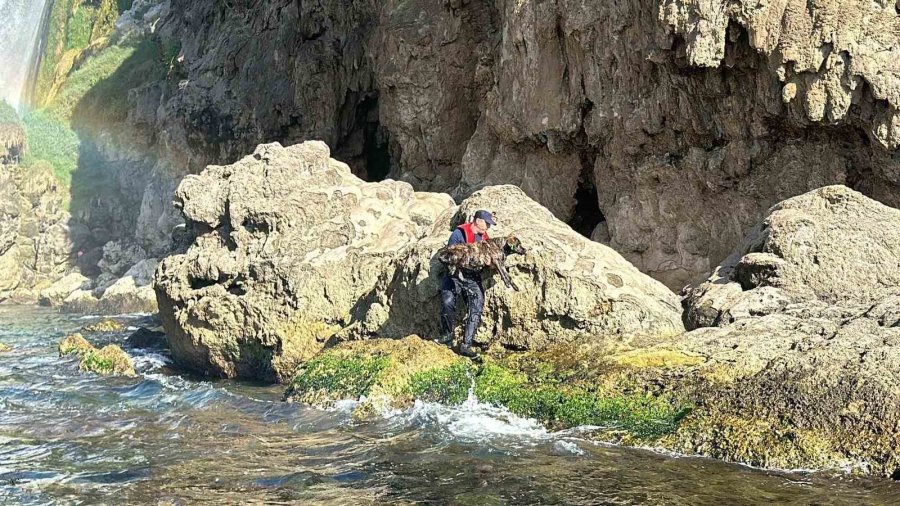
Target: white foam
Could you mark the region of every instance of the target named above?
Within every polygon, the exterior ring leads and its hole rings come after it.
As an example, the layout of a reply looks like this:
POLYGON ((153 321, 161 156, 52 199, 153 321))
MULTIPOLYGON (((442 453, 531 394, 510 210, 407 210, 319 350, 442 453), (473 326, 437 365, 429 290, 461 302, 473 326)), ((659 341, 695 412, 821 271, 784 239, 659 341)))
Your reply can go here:
POLYGON ((470 393, 469 398, 461 405, 451 406, 417 400, 412 408, 404 415, 409 422, 424 425, 437 425, 443 428, 447 434, 455 439, 464 441, 485 442, 493 439, 512 437, 525 441, 543 440, 552 435, 537 420, 521 417, 504 408, 482 403, 470 393))
POLYGON ((149 351, 136 354, 133 357, 134 366, 136 370, 145 371, 151 371, 165 366, 171 364, 171 359, 159 353, 149 351))

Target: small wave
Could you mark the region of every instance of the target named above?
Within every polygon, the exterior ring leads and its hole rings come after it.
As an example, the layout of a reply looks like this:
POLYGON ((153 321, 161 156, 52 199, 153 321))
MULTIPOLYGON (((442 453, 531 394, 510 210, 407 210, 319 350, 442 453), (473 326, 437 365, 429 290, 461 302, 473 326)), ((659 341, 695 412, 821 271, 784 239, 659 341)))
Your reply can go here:
POLYGON ((444 429, 449 436, 461 441, 484 442, 497 438, 513 438, 525 441, 544 440, 552 434, 536 420, 521 417, 504 408, 482 403, 475 396, 470 394, 469 398, 460 405, 453 406, 417 400, 412 408, 403 414, 409 422, 422 425, 437 425, 444 429))
POLYGON ((135 369, 140 372, 146 372, 151 371, 170 365, 173 361, 165 355, 155 351, 140 349, 134 349, 132 358, 134 363, 135 369))

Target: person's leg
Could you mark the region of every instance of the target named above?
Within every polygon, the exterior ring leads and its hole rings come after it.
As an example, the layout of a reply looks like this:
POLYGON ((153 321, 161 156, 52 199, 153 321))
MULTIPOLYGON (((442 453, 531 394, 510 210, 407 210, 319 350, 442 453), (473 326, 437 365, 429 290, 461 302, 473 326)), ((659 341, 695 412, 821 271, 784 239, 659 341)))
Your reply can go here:
POLYGON ((445 276, 442 282, 440 291, 441 303, 441 335, 437 342, 444 344, 449 344, 452 340, 456 317, 456 289, 455 284, 449 276, 445 276))
POLYGON ((468 311, 463 344, 460 348, 460 353, 469 356, 474 356, 474 352, 471 351, 471 346, 476 332, 479 326, 484 304, 484 292, 480 282, 477 280, 470 280, 464 284, 463 289, 468 311))

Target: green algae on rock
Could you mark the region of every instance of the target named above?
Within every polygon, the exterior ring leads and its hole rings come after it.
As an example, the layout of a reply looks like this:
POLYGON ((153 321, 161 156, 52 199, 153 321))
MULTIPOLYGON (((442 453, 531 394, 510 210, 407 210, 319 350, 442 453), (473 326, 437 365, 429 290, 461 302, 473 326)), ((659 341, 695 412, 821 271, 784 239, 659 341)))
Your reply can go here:
POLYGON ((425 388, 427 374, 434 371, 443 371, 466 361, 447 348, 414 335, 401 339, 378 339, 345 342, 324 350, 298 368, 285 393, 285 399, 320 406, 328 406, 339 400, 365 400, 353 411, 356 417, 367 417, 386 409, 408 405, 413 400, 415 391, 425 388))
POLYGON ((80 333, 75 333, 61 340, 58 346, 60 356, 77 355, 80 359, 79 369, 86 372, 91 372, 104 375, 136 376, 132 360, 119 346, 111 344, 99 349, 92 345, 80 333))
POLYGON ((80 370, 87 372, 91 372, 103 375, 112 375, 135 376, 136 374, 132 360, 119 346, 110 344, 98 350, 95 349, 83 355, 80 364, 80 370))
POLYGON ((88 332, 100 333, 113 332, 120 332, 125 330, 125 326, 120 322, 109 318, 105 318, 97 322, 83 326, 81 331, 88 332))
POLYGON ((81 356, 95 349, 79 332, 65 337, 60 342, 58 346, 60 356, 64 356, 74 354, 81 356))

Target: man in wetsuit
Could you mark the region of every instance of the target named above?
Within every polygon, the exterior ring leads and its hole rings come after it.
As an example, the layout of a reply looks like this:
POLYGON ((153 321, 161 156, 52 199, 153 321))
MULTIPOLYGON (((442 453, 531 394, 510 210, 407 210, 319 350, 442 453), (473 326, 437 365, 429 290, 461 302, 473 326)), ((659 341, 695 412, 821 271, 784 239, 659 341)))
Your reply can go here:
MULTIPOLYGON (((484 289, 482 285, 481 273, 466 271, 462 272, 464 279, 447 274, 443 279, 440 292, 441 298, 441 327, 442 335, 438 342, 444 344, 449 344, 453 338, 453 331, 456 321, 456 300, 461 295, 467 306, 468 316, 467 316, 463 342, 458 349, 459 354, 471 358, 478 355, 471 349, 473 339, 479 325, 484 303, 484 289)), ((448 241, 448 245, 464 243, 472 243, 488 239, 487 230, 495 224, 492 214, 484 210, 480 210, 475 213, 472 221, 461 225, 454 230, 448 241)))

